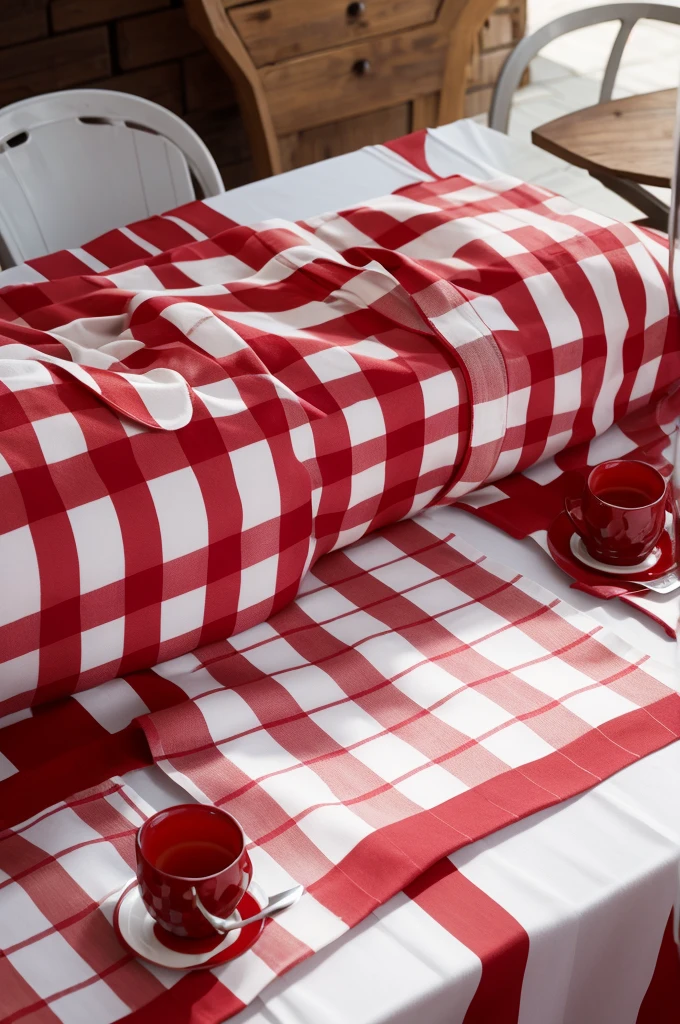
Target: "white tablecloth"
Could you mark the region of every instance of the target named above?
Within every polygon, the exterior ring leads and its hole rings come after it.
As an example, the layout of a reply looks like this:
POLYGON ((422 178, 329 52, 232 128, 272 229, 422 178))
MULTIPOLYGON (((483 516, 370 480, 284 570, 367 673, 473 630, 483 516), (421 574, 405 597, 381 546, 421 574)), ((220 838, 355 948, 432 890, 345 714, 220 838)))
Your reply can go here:
MULTIPOLYGON (((647 757, 582 796, 532 816, 458 852, 451 859, 458 869, 524 926, 531 940, 524 980, 519 1024, 633 1024, 650 980, 669 910, 680 889, 680 742, 647 757)), ((241 1024, 426 1024, 461 1024, 481 976, 480 959, 406 897, 396 897, 343 939, 269 986, 236 1020, 241 1024)), ((243 224, 274 217, 300 219, 387 193, 416 179, 406 164, 382 151, 366 149, 239 188, 209 200, 212 207, 243 224)), ((558 191, 579 204, 585 192, 592 207, 592 181, 541 151, 465 120, 431 131, 427 146, 428 161, 439 175, 459 173, 487 180, 501 171, 558 191)), ((439 509, 455 531, 494 558, 516 568, 603 623, 642 651, 670 665, 675 657, 675 645, 650 620, 616 601, 600 602, 569 587, 569 580, 532 541, 516 541, 458 509, 439 509)), ((129 774, 131 785, 157 808, 187 798, 157 768, 129 774)), ((602 211, 607 212, 608 198, 602 189, 602 211)))
MULTIPOLYGON (((531 942, 523 986, 519 1024, 633 1024, 650 980, 669 910, 680 889, 680 744, 675 744, 638 762, 582 796, 524 820, 458 852, 450 858, 457 868, 523 926, 531 942)), ((396 897, 343 939, 269 986, 237 1020, 239 1024, 408 1024, 461 1024, 480 980, 480 959, 406 897, 396 897)), ((209 200, 212 207, 243 224, 275 217, 300 219, 387 193, 419 178, 403 161, 383 150, 367 149, 242 187, 209 200)), ((552 188, 580 204, 585 193, 593 207, 591 179, 535 148, 465 121, 431 131, 427 145, 427 156, 436 173, 491 178, 500 171, 552 188)), ((441 509, 436 514, 445 517, 454 530, 493 558, 514 567, 596 618, 642 651, 671 664, 676 646, 649 620, 616 601, 603 603, 569 588, 569 581, 532 541, 518 542, 458 509, 441 509)), ((156 768, 130 773, 129 783, 157 809, 188 798, 156 768)), ((0 274, 0 286, 32 278, 25 268, 17 267, 0 274)), ((607 193, 602 189, 601 210, 607 211, 607 193)))

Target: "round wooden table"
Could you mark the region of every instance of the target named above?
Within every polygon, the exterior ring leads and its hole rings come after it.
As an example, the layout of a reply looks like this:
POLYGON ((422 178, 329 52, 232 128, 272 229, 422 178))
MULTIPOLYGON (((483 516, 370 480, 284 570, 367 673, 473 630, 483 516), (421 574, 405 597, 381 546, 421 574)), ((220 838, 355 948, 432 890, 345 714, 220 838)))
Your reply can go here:
POLYGON ((585 168, 595 177, 643 210, 651 220, 662 220, 659 226, 665 229, 668 215, 667 207, 637 185, 670 187, 673 167, 673 143, 677 90, 671 89, 616 100, 579 110, 543 125, 533 131, 532 140, 538 146, 574 165, 585 168))

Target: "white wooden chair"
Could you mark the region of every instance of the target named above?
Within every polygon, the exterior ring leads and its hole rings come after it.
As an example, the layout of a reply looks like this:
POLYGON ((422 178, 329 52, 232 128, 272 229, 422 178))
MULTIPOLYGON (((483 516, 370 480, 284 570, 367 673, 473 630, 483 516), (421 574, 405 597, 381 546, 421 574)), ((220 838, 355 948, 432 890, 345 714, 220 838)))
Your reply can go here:
POLYGON ((196 198, 195 181, 204 198, 225 190, 213 157, 199 136, 179 117, 154 102, 132 95, 106 90, 86 89, 57 92, 27 99, 0 109, 0 266, 7 266, 63 248, 75 248, 103 232, 168 210, 196 198))
MULTIPOLYGON (((633 2, 606 4, 568 13, 553 20, 522 40, 509 55, 502 68, 494 88, 488 120, 489 127, 507 134, 513 96, 529 63, 549 42, 578 29, 617 20, 620 26, 604 72, 598 103, 605 103, 611 99, 622 55, 631 33, 639 20, 646 19, 680 25, 680 7, 659 3, 633 2)), ((668 207, 640 184, 611 176, 597 176, 604 184, 637 207, 654 223, 665 224, 668 214, 668 207)), ((680 59, 678 69, 680 74, 680 59)))

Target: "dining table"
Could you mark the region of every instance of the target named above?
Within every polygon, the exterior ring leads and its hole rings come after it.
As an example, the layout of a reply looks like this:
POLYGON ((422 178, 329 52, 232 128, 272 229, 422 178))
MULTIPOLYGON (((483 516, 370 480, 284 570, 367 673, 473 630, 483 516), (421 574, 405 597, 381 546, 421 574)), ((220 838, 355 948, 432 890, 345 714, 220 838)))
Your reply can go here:
POLYGON ((668 209, 651 194, 643 192, 639 185, 670 189, 673 166, 673 144, 677 98, 677 88, 619 98, 575 111, 534 128, 531 139, 535 145, 577 167, 582 168, 625 198, 639 205, 656 227, 664 230, 667 225, 668 209))
MULTIPOLYGON (((680 906, 680 745, 676 742, 637 761, 581 795, 534 814, 450 855, 451 868, 470 883, 470 904, 455 909, 467 926, 460 932, 445 927, 446 913, 431 915, 401 892, 332 944, 272 982, 234 1020, 239 1024, 434 1024, 671 1024, 680 999, 680 975, 673 938, 673 908, 680 906), (516 987, 518 1007, 494 1004, 494 1017, 485 1016, 480 988, 516 987)), ((228 191, 206 201, 215 210, 243 225, 278 218, 299 220, 384 195, 418 180, 418 171, 398 154, 383 147, 371 147, 228 191)), ((650 618, 616 600, 605 601, 570 587, 572 582, 533 539, 517 540, 457 507, 442 507, 430 513, 444 528, 553 593, 644 654, 665 665, 675 665, 676 643, 650 618)), ((563 194, 580 207, 594 192, 587 174, 540 148, 464 120, 427 131, 425 150, 428 166, 439 176, 461 174, 481 181, 511 175, 563 194)), ((155 810, 188 800, 187 794, 156 766, 130 771, 124 778, 155 810)), ((0 274, 0 286, 41 279, 31 267, 12 267, 0 274)), ((663 146, 658 145, 658 172, 663 170, 663 146)))

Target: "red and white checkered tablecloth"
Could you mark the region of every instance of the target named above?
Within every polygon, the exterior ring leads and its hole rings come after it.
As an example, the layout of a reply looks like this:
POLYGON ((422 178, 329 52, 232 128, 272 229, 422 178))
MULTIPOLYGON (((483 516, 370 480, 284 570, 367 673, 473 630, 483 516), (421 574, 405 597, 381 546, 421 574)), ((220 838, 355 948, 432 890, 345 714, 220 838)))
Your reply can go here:
MULTIPOLYGON (((631 228, 574 211, 544 190, 507 179, 479 186, 458 177, 415 185, 361 207, 298 225, 274 221, 257 228, 238 227, 166 251, 104 276, 72 277, 2 291, 0 562, 7 584, 0 599, 0 708, 7 715, 157 663, 260 622, 292 599, 308 567, 322 554, 429 505, 459 499, 481 485, 546 461, 576 444, 589 446, 610 427, 635 450, 642 420, 657 447, 666 435, 655 420, 656 408, 679 375, 680 351, 657 241, 631 228)), ((137 232, 192 233, 172 219, 158 218, 137 232)))
MULTIPOLYGON (((0 291, 0 502, 0 562, 15 585, 0 595, 0 780, 0 946, 4 1021, 128 1021, 219 1020, 241 1008, 272 978, 341 933, 399 889, 481 958, 482 976, 464 1021, 517 1020, 528 939, 523 927, 441 857, 472 839, 581 790, 678 736, 677 696, 666 673, 536 586, 442 536, 427 518, 382 530, 387 523, 457 497, 516 536, 541 536, 571 480, 611 453, 661 460, 666 438, 656 406, 678 375, 677 328, 669 309, 663 245, 652 234, 574 209, 543 190, 506 179, 482 186, 458 178, 434 182, 306 223, 236 228, 201 202, 113 233, 77 251, 33 261, 38 284, 0 291), (311 889, 300 912, 269 926, 258 948, 223 973, 168 979, 123 955, 109 927, 112 904, 131 871, 131 834, 148 807, 111 777, 153 759, 199 799, 238 801, 265 884, 298 869, 311 889), (375 539, 318 561, 295 604, 289 603, 313 560, 376 529, 375 539), (374 868, 374 846, 391 866, 389 887, 374 868), (384 560, 353 562, 378 545, 384 560), (309 758, 309 737, 322 752, 309 758)), ((659 997, 658 971, 638 1020, 658 1024, 659 997)), ((393 144, 418 166, 418 137, 393 144)))
MULTIPOLYGON (((0 1020, 8 1022, 98 1024, 199 1020, 215 1024, 243 1008, 274 978, 330 943, 402 890, 404 895, 482 960, 481 975, 463 1022, 517 1021, 529 939, 522 927, 455 868, 445 855, 492 830, 585 789, 680 735, 680 701, 669 670, 641 655, 563 602, 442 530, 440 520, 426 513, 321 559, 298 598, 266 623, 157 668, 192 698, 140 720, 158 764, 194 796, 229 808, 244 824, 257 880, 273 892, 295 878, 308 888, 299 906, 268 926, 256 946, 239 961, 208 972, 184 975, 150 968, 121 949, 110 925, 116 900, 134 871, 134 833, 150 808, 116 778, 59 801, 0 833, 0 1020)), ((125 706, 125 690, 108 690, 110 725, 125 706)))

